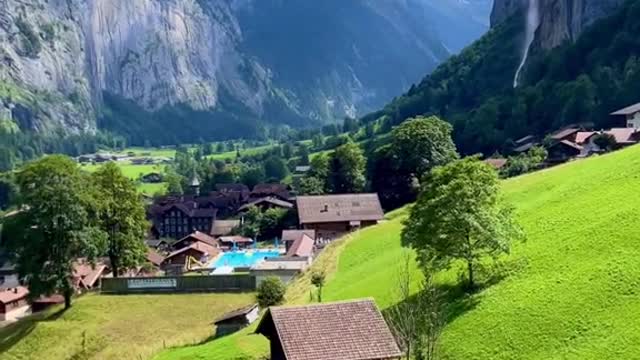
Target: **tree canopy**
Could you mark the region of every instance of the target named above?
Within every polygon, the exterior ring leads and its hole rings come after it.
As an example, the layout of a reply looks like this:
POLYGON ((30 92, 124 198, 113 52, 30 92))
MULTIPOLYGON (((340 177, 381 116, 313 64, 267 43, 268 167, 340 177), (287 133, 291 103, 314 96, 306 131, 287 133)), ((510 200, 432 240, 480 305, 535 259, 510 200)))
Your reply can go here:
POLYGON ((96 193, 88 183, 85 174, 81 172, 74 161, 64 156, 57 155, 45 157, 26 165, 15 175, 20 194, 17 204, 21 211, 9 219, 3 232, 7 235, 9 246, 13 251, 18 272, 28 285, 32 297, 61 293, 65 299, 65 307, 70 307, 73 290, 73 262, 81 258, 91 261, 103 253, 106 246, 106 238, 97 225, 96 193))
POLYGON ((466 158, 435 169, 425 176, 421 192, 416 203, 412 207, 402 233, 403 244, 415 248, 418 252, 419 259, 425 268, 449 266, 454 260, 461 260, 466 263, 468 275, 468 284, 471 289, 475 284, 474 269, 484 257, 496 257, 510 251, 511 240, 522 238, 522 232, 513 217, 512 208, 502 202, 499 195, 499 183, 497 174, 489 165, 474 158, 466 158))
POLYGON ((331 153, 329 161, 329 185, 333 193, 358 193, 364 190, 366 183, 365 175, 364 174, 366 162, 363 151, 356 143, 349 141, 347 143, 338 147, 331 153))

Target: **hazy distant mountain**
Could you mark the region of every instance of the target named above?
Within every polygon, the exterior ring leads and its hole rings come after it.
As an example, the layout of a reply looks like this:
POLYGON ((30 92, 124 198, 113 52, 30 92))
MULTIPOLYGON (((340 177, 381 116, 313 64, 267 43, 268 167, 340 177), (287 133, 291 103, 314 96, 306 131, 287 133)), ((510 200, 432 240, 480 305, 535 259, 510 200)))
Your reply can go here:
POLYGON ((5 0, 0 3, 0 104, 11 110, 13 120, 24 130, 62 129, 73 132, 92 131, 99 126, 125 134, 137 143, 148 137, 159 142, 193 140, 194 132, 201 138, 232 137, 251 134, 259 123, 306 125, 348 116, 356 116, 376 108, 403 91, 454 52, 483 34, 488 27, 490 0, 298 0, 5 0))

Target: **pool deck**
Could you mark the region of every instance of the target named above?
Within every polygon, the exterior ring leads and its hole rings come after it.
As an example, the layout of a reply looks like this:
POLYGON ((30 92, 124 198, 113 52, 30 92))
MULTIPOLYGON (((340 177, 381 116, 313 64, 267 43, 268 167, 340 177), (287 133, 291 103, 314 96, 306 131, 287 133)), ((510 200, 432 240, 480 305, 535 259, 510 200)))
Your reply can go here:
MULTIPOLYGON (((232 251, 225 251, 221 252, 215 257, 206 262, 202 268, 207 268, 212 269, 211 274, 228 274, 233 273, 235 268, 232 266, 221 266, 217 268, 214 266, 218 260, 226 254, 231 253, 251 253, 255 252, 278 251, 282 255, 286 253, 286 250, 282 247, 274 248, 276 247, 267 247, 269 248, 248 249, 232 251)), ((265 260, 261 260, 256 263, 258 263, 265 260)))

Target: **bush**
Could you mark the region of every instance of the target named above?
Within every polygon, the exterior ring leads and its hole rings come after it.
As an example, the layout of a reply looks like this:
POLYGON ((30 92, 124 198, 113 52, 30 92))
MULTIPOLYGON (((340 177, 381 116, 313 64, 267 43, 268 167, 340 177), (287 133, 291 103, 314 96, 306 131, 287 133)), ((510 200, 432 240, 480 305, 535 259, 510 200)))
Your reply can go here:
POLYGON ((279 277, 269 277, 262 281, 258 287, 257 290, 256 300, 261 308, 268 308, 266 307, 277 305, 282 303, 284 299, 286 288, 284 284, 279 277))

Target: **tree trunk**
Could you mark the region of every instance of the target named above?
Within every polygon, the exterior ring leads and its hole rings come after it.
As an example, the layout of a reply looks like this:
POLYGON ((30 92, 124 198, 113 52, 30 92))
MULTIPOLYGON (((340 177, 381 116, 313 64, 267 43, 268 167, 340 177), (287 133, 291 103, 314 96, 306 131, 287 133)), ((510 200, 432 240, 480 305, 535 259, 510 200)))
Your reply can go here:
POLYGON ((319 286, 318 289, 318 302, 321 303, 322 301, 322 286, 319 286))
POLYGON ((119 268, 118 259, 116 256, 110 255, 112 256, 109 256, 112 269, 112 273, 114 278, 118 278, 119 274, 119 268))
POLYGON ((468 272, 469 280, 468 284, 469 290, 472 290, 474 287, 474 275, 473 262, 472 260, 468 260, 468 272))
POLYGON ((68 310, 71 306, 71 299, 73 291, 69 284, 67 284, 63 292, 64 302, 64 310, 68 310))

